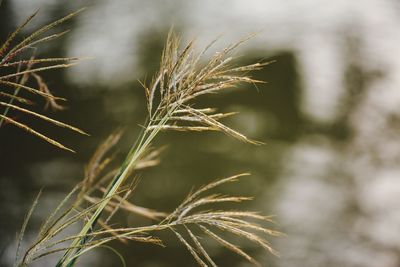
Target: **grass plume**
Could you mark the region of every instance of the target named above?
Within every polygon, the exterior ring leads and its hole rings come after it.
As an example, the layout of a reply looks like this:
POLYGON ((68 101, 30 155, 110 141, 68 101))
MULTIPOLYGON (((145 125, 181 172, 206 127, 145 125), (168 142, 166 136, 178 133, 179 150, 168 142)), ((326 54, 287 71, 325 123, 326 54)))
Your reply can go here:
POLYGON ((29 94, 37 95, 43 98, 46 102, 45 108, 49 107, 55 111, 64 109, 64 106, 58 102, 66 99, 54 96, 39 73, 50 70, 68 68, 76 64, 81 58, 69 58, 65 57, 53 58, 36 58, 33 53, 38 45, 60 38, 69 31, 46 35, 50 30, 56 27, 80 13, 84 9, 81 9, 40 28, 18 42, 17 39, 21 32, 34 18, 38 12, 36 12, 30 16, 13 32, 8 37, 0 46, 0 97, 6 100, 0 102, 1 109, 0 112, 0 129, 6 123, 13 125, 34 135, 59 148, 73 152, 73 150, 63 145, 45 134, 41 133, 27 125, 17 121, 9 116, 9 111, 12 109, 20 113, 32 115, 37 118, 58 126, 63 127, 82 134, 87 134, 77 128, 40 114, 31 110, 34 101, 18 95, 23 91, 27 92, 29 98, 29 94), (28 85, 30 80, 37 85, 28 85))
POLYGON ((25 266, 42 257, 55 253, 64 252, 55 266, 60 267, 73 267, 77 259, 89 251, 103 246, 113 240, 147 242, 163 246, 163 241, 156 235, 161 231, 171 231, 189 252, 200 266, 217 266, 204 245, 198 237, 197 232, 210 237, 218 243, 252 263, 259 265, 250 255, 229 240, 228 235, 238 236, 261 247, 274 254, 278 254, 267 241, 267 236, 276 236, 281 234, 266 227, 272 223, 271 217, 261 215, 257 212, 233 210, 217 210, 213 207, 220 203, 236 203, 253 199, 245 196, 230 196, 209 192, 227 183, 236 182, 248 173, 240 174, 216 180, 191 193, 171 212, 162 212, 139 206, 133 203, 130 197, 139 183, 135 173, 141 169, 155 166, 160 162, 159 157, 161 150, 153 147, 154 140, 163 130, 194 131, 217 131, 247 143, 257 145, 262 143, 251 139, 221 122, 223 118, 234 115, 234 113, 217 113, 217 109, 210 107, 197 107, 196 101, 199 96, 226 91, 236 87, 243 83, 256 83, 261 82, 250 77, 248 72, 262 68, 268 63, 257 63, 244 66, 233 66, 232 51, 248 38, 235 43, 216 53, 204 63, 202 58, 209 45, 201 52, 197 54, 193 40, 181 48, 180 39, 170 30, 160 62, 160 68, 149 85, 143 85, 147 101, 148 117, 141 133, 121 164, 116 168, 109 164, 115 160, 112 152, 123 132, 119 130, 109 136, 96 150, 85 169, 85 177, 60 204, 41 227, 37 239, 24 255, 16 260, 16 266, 25 266), (121 226, 113 221, 114 215, 120 211, 132 213, 152 219, 156 223, 145 226, 133 227, 121 226), (83 223, 80 231, 67 237, 59 238, 59 233, 78 223, 83 223))

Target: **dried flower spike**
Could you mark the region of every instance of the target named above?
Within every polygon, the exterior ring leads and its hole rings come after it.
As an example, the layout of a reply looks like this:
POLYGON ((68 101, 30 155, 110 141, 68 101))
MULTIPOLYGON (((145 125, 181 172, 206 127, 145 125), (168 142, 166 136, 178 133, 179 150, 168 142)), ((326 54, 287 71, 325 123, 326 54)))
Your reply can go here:
POLYGON ((37 14, 36 12, 24 21, 0 46, 0 85, 0 97, 6 99, 6 101, 0 101, 0 108, 4 108, 0 113, 0 128, 5 122, 9 123, 38 137, 59 148, 73 152, 74 151, 51 138, 10 117, 8 113, 12 109, 23 114, 27 114, 61 127, 86 135, 82 130, 50 118, 49 117, 30 110, 33 104, 32 100, 27 99, 18 95, 21 91, 38 95, 44 98, 46 102, 46 107, 50 107, 54 110, 61 110, 65 107, 58 102, 66 99, 57 97, 52 94, 43 79, 39 73, 44 71, 48 71, 54 69, 67 68, 76 64, 81 58, 37 58, 33 55, 28 59, 24 58, 26 51, 34 51, 36 46, 63 36, 67 31, 44 36, 48 31, 70 19, 82 11, 83 8, 64 17, 37 30, 21 41, 13 45, 17 37, 21 31, 37 14), (31 78, 36 82, 38 88, 26 85, 31 78), (26 108, 22 105, 29 105, 26 108), (6 92, 11 90, 13 92, 6 92))

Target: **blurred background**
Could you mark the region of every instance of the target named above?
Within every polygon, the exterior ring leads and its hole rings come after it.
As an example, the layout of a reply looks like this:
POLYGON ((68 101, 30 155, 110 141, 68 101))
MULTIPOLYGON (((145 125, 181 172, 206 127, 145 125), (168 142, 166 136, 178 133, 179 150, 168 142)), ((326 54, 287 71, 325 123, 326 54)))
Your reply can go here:
MULTIPOLYGON (((247 204, 248 208, 276 215, 276 228, 286 233, 286 237, 271 239, 271 243, 283 256, 277 258, 247 243, 240 244, 265 266, 284 267, 301 266, 400 267, 400 57, 400 4, 397 0, 334 1, 312 0, 285 1, 277 0, 186 1, 182 0, 50 1, 3 0, 0 9, 0 40, 4 40, 9 33, 27 17, 39 8, 39 13, 25 33, 67 14, 83 6, 89 6, 86 11, 62 27, 73 29, 68 35, 39 49, 36 53, 45 56, 90 56, 95 58, 69 70, 48 72, 43 75, 54 94, 68 98, 68 110, 56 113, 48 112, 50 116, 77 126, 90 133, 91 137, 83 137, 37 121, 29 122, 34 128, 57 138, 76 150, 76 154, 61 151, 26 133, 9 125, 0 128, 0 266, 10 266, 14 259, 15 237, 32 200, 41 188, 45 190, 26 235, 26 244, 33 239, 41 222, 56 204, 82 177, 85 164, 99 143, 117 127, 125 127, 126 133, 119 147, 122 156, 137 136, 145 116, 145 96, 137 80, 149 79, 157 69, 163 43, 171 24, 187 40, 196 38, 199 49, 221 34, 216 50, 255 31, 259 34, 236 51, 241 63, 275 59, 275 63, 256 73, 254 77, 268 82, 257 87, 245 86, 228 93, 202 99, 200 106, 216 105, 224 111, 240 111, 239 115, 226 120, 227 124, 253 138, 268 143, 259 147, 244 144, 218 133, 165 133, 156 142, 160 145, 168 144, 160 165, 143 173, 133 198, 136 204, 167 211, 173 209, 194 185, 198 186, 216 178, 250 170, 252 176, 239 184, 227 186, 224 192, 257 196, 255 201, 247 204)), ((173 266, 196 266, 190 255, 172 236, 167 238, 167 248, 133 243, 129 245, 114 244, 127 261, 128 266, 154 267, 173 266)), ((84 257, 79 266, 120 266, 118 257, 106 250, 100 249, 84 257)), ((216 245, 210 250, 221 266, 250 266, 239 257, 216 245)), ((129 225, 145 222, 143 218, 131 215, 121 217, 129 225)), ((55 259, 48 257, 33 266, 53 266, 55 259)), ((36 110, 44 112, 39 104, 36 110)))

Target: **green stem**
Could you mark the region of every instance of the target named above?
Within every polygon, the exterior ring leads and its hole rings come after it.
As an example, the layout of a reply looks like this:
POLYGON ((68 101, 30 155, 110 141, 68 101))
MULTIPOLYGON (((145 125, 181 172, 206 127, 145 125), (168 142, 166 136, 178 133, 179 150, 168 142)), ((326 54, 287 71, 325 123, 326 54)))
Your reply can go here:
MULTIPOLYGON (((89 220, 83 227, 75 240, 71 243, 71 247, 76 249, 74 249, 67 250, 55 267, 73 267, 77 258, 86 250, 82 249, 77 249, 75 247, 84 245, 88 239, 87 234, 91 232, 95 228, 97 221, 113 195, 115 195, 120 187, 128 177, 133 168, 159 132, 162 126, 166 124, 172 112, 176 108, 171 108, 171 112, 168 112, 151 132, 149 133, 145 130, 142 134, 137 145, 129 152, 119 171, 110 184, 107 191, 103 197, 105 201, 101 202, 96 210, 89 220)), ((152 119, 150 119, 146 128, 147 130, 152 123, 152 119)))
MULTIPOLYGON (((23 85, 28 81, 29 77, 29 75, 24 74, 20 80, 20 84, 23 85)), ((9 105, 5 110, 2 115, 6 117, 10 109, 9 105)), ((13 95, 13 96, 17 96, 19 92, 21 87, 17 87, 14 92, 13 95)), ((3 125, 4 121, 4 117, 1 117, 0 120, 0 128, 3 125)), ((14 98, 11 98, 8 104, 13 104, 14 102, 14 98)), ((30 69, 30 66, 28 66, 28 69, 30 69)), ((19 72, 19 67, 17 71, 19 72)), ((18 80, 17 81, 18 83, 18 80)))
MULTIPOLYGON (((4 111, 2 115, 4 116, 8 116, 7 115, 10 109, 10 106, 7 106, 4 111)), ((13 96, 17 96, 19 92, 20 88, 21 87, 19 87, 15 89, 13 96)), ((4 121, 4 117, 1 117, 0 120, 0 128, 3 125, 4 121)), ((11 98, 8 104, 13 104, 14 100, 14 98, 11 98)))

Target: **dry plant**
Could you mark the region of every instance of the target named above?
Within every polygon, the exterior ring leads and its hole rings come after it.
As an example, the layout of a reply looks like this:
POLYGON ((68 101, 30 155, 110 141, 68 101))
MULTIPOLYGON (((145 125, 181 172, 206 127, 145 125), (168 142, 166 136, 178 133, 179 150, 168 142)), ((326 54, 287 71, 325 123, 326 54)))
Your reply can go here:
MULTIPOLYGON (((212 44, 200 53, 196 53, 193 41, 180 50, 180 39, 171 31, 168 36, 161 60, 160 69, 150 84, 144 87, 147 99, 148 118, 141 134, 120 166, 114 169, 111 163, 115 161, 111 150, 118 142, 122 133, 118 131, 111 135, 97 149, 85 170, 85 179, 71 191, 42 225, 36 240, 21 257, 17 251, 15 266, 26 266, 33 261, 50 254, 64 252, 55 266, 60 267, 74 266, 77 259, 90 250, 100 247, 113 240, 147 242, 164 245, 156 234, 161 231, 171 231, 188 250, 200 266, 217 266, 197 235, 201 233, 209 237, 228 249, 256 265, 261 265, 242 249, 228 240, 223 233, 229 233, 255 243, 272 253, 277 254, 266 240, 266 236, 277 236, 279 232, 267 228, 267 224, 272 222, 270 217, 249 211, 227 210, 218 210, 212 207, 219 203, 235 203, 249 200, 252 198, 240 196, 230 196, 209 192, 221 185, 236 181, 249 174, 245 173, 216 180, 190 193, 176 209, 169 214, 138 206, 132 203, 129 198, 138 183, 135 173, 140 169, 154 166, 159 163, 160 149, 155 149, 152 144, 156 136, 163 130, 194 131, 219 131, 242 141, 252 144, 260 144, 219 121, 234 113, 218 113, 212 107, 198 108, 195 103, 197 97, 231 89, 242 83, 259 83, 247 75, 251 71, 260 69, 267 63, 259 63, 243 66, 236 66, 232 64, 231 52, 248 38, 230 46, 212 56, 206 63, 202 63, 202 57, 212 44), (133 227, 116 226, 121 224, 112 220, 117 211, 134 213, 158 221, 153 225, 133 227), (78 225, 82 229, 75 234, 64 237, 62 233, 73 225, 78 225)), ((22 227, 20 240, 21 240, 30 216, 38 201, 36 199, 22 227)))
POLYGON ((84 9, 81 9, 45 26, 40 28, 18 42, 16 41, 19 35, 24 28, 37 14, 36 12, 28 18, 12 33, 8 37, 0 46, 0 100, 0 108, 4 109, 0 113, 0 128, 6 123, 11 124, 36 136, 60 148, 73 152, 73 151, 52 138, 33 129, 29 126, 8 115, 11 109, 40 119, 60 127, 63 127, 82 134, 87 134, 79 129, 46 116, 38 113, 32 110, 33 101, 30 99, 29 94, 41 96, 46 102, 45 107, 49 107, 55 110, 61 110, 65 107, 58 102, 66 100, 60 97, 54 96, 39 73, 45 71, 54 69, 67 68, 76 64, 79 58, 35 58, 34 53, 37 46, 42 44, 59 38, 69 31, 48 34, 48 32, 57 26, 72 18, 84 9), (33 80, 36 86, 29 85, 29 80, 33 80), (27 96, 20 96, 23 90, 27 96))

